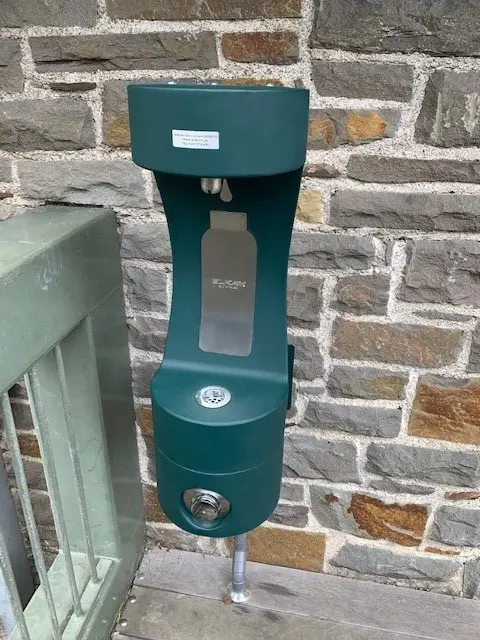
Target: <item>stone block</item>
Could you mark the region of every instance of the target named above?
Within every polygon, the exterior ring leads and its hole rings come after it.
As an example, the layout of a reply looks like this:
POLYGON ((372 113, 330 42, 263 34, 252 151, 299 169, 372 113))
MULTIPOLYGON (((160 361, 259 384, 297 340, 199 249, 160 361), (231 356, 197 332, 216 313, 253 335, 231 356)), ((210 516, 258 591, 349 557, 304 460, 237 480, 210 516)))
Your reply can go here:
POLYGON ((0 27, 56 26, 60 27, 77 26, 89 27, 95 25, 97 18, 97 4, 96 0, 54 0, 23 0, 2 2, 0 9, 0 27))
POLYGON ((142 315, 136 315, 132 318, 128 318, 127 320, 130 343, 137 348, 148 351, 163 353, 165 345, 167 332, 168 323, 168 319, 160 319, 142 315))
POLYGON ((188 533, 176 527, 172 528, 170 524, 157 523, 147 524, 146 531, 146 536, 149 541, 159 547, 169 549, 174 549, 191 552, 198 552, 206 554, 218 554, 216 540, 215 538, 211 538, 203 537, 188 533))
POLYGON ((315 336, 303 335, 297 335, 289 334, 288 339, 289 343, 293 344, 295 348, 294 369, 294 377, 298 380, 313 380, 323 375, 323 358, 320 352, 318 340, 315 336))
POLYGON ((475 488, 480 484, 480 463, 476 452, 468 451, 446 450, 394 443, 374 443, 368 445, 366 471, 379 475, 402 479, 411 479, 423 482, 475 488))
POLYGON ((321 191, 310 189, 302 189, 300 192, 297 206, 296 215, 297 219, 304 222, 315 224, 321 223, 323 218, 323 194, 321 191))
POLYGON ((388 438, 397 436, 400 430, 401 422, 401 410, 376 407, 334 404, 326 401, 311 399, 308 403, 302 425, 306 427, 337 431, 358 435, 375 436, 388 438))
POLYGON ((463 584, 463 597, 470 598, 480 599, 480 558, 472 558, 465 563, 464 579, 463 584))
MULTIPOLYGON (((43 491, 47 491, 47 488, 44 471, 42 462, 38 460, 22 459, 23 464, 28 486, 30 490, 43 491)), ((16 483, 14 477, 14 472, 12 466, 10 457, 4 455, 3 459, 8 476, 10 480, 11 488, 16 487, 16 483)))
MULTIPOLYGON (((52 523, 51 525, 43 526, 38 526, 42 547, 44 554, 47 570, 48 570, 53 563, 59 552, 59 544, 55 528, 52 523)), ((25 541, 28 549, 28 541, 25 541)))
POLYGON ((157 221, 153 222, 135 222, 126 220, 121 228, 121 256, 126 259, 140 259, 163 263, 171 263, 171 251, 168 227, 166 223, 157 221))
POLYGON ((427 438, 431 438, 466 444, 480 445, 480 379, 455 379, 436 376, 423 376, 419 381, 413 403, 408 430, 409 435, 427 438))
POLYGON ((310 491, 312 511, 321 526, 365 538, 388 540, 404 546, 414 547, 419 545, 423 538, 428 516, 427 506, 413 503, 408 504, 390 503, 365 494, 340 491, 333 487, 311 486, 310 491))
POLYGON ((320 321, 320 314, 322 307, 322 300, 323 280, 312 274, 288 274, 288 294, 287 298, 288 302, 287 315, 289 324, 299 326, 318 326, 320 321))
POLYGON ((163 313, 167 313, 167 304, 166 281, 165 274, 162 270, 157 270, 131 265, 126 265, 124 270, 127 288, 127 297, 130 304, 133 308, 139 311, 151 311, 163 313))
POLYGON ((30 37, 30 43, 37 72, 41 73, 62 71, 73 72, 108 70, 150 69, 154 70, 169 69, 201 69, 219 66, 215 38, 213 32, 202 32, 194 34, 165 32, 161 33, 136 33, 88 35, 50 36, 30 37))
POLYGON ((335 299, 332 306, 339 311, 359 315, 383 315, 387 312, 387 308, 389 296, 390 278, 387 276, 379 274, 374 274, 370 275, 359 275, 347 276, 339 279, 335 288, 335 299))
POLYGON ((282 18, 295 18, 301 16, 301 0, 259 0, 244 0, 233 2, 229 0, 161 0, 137 0, 133 3, 129 0, 107 0, 108 15, 112 18, 117 19, 154 20, 244 20, 282 18))
POLYGON ((373 399, 402 400, 405 396, 405 386, 408 381, 408 375, 403 373, 398 372, 366 367, 352 367, 340 365, 335 365, 330 373, 327 385, 330 393, 333 397, 339 397, 373 399))
POLYGON ((468 508, 455 505, 442 505, 435 514, 433 525, 430 537, 435 541, 458 547, 472 547, 477 548, 480 544, 480 509, 468 508))
POLYGON ((28 400, 26 388, 23 378, 16 381, 10 388, 8 391, 10 399, 28 400))
POLYGON ((480 146, 480 72, 435 71, 429 78, 421 110, 416 124, 415 137, 418 142, 443 147, 480 146))
POLYGON ((480 491, 476 490, 477 491, 450 491, 446 492, 444 496, 446 500, 459 501, 467 501, 480 500, 480 491))
POLYGON ((60 92, 62 93, 66 92, 77 93, 85 92, 94 90, 98 85, 94 82, 54 82, 50 84, 50 88, 54 91, 60 92))
MULTIPOLYGON (((465 323, 472 319, 470 315, 463 313, 449 312, 441 311, 437 309, 425 310, 419 310, 415 309, 413 312, 414 317, 420 318, 424 318, 436 320, 445 320, 455 322, 461 322, 465 323)), ((401 295, 401 292, 396 292, 400 295, 401 295)))
POLYGON ((294 232, 290 250, 290 266, 302 268, 333 269, 367 269, 373 262, 376 253, 372 238, 336 234, 332 233, 318 233, 294 232))
POLYGON ((434 487, 410 483, 403 483, 393 480, 390 478, 384 478, 380 479, 372 479, 369 486, 373 489, 389 493, 398 494, 427 495, 431 494, 435 491, 434 487))
POLYGON ((12 177, 12 165, 11 161, 5 158, 0 158, 0 182, 7 182, 11 181, 12 177))
POLYGON ((315 47, 345 49, 364 52, 400 52, 404 53, 419 52, 442 56, 446 55, 475 56, 480 55, 477 26, 480 20, 480 7, 475 0, 417 0, 410 2, 395 0, 377 0, 366 2, 362 0, 323 0, 315 3, 316 9, 313 29, 311 35, 311 45, 315 47))
POLYGON ((240 85, 247 86, 264 86, 270 84, 280 87, 284 86, 284 82, 277 78, 261 78, 249 76, 239 77, 230 78, 218 79, 218 83, 221 85, 230 86, 236 86, 240 85))
MULTIPOLYGON (((29 405, 27 403, 17 402, 12 402, 11 404, 12 412, 15 424, 17 430, 22 431, 28 431, 33 430, 34 427, 31 413, 29 405)), ((3 427, 3 417, 0 412, 0 431, 3 427)))
MULTIPOLYGON (((29 493, 31 500, 35 521, 39 530, 48 527, 53 527, 54 523, 50 499, 48 493, 41 491, 30 491, 29 493)), ((12 495, 13 501, 16 507, 17 513, 21 513, 21 505, 18 491, 14 491, 12 495)))
POLYGON ((156 470, 155 447, 153 425, 152 411, 151 407, 142 405, 136 408, 136 420, 141 432, 145 444, 147 457, 148 461, 147 466, 148 475, 151 482, 156 482, 156 470))
POLYGON ((296 33, 289 31, 259 31, 255 32, 247 32, 227 33, 222 36, 221 41, 222 52, 225 58, 236 62, 249 63, 260 63, 272 65, 285 65, 292 64, 298 61, 299 57, 298 37, 296 33))
POLYGON ((454 362, 459 354, 462 342, 462 332, 458 330, 444 329, 428 326, 401 324, 391 324, 372 322, 358 322, 339 318, 335 323, 331 350, 333 357, 356 360, 372 360, 388 363, 392 363, 424 368, 445 366, 454 362))
POLYGON ((329 562, 335 567, 353 572, 356 577, 368 578, 374 581, 413 587, 454 595, 458 595, 459 590, 455 583, 463 567, 461 559, 398 552, 385 548, 347 542, 329 562))
POLYGON ((474 332, 472 342, 467 369, 470 372, 480 372, 480 323, 478 323, 474 332))
MULTIPOLYGON (((2 91, 9 92, 18 92, 23 90, 23 75, 20 62, 21 58, 20 41, 3 37, 0 41, 0 87, 2 91)), ((1 23, 1 13, 0 15, 0 25, 1 23)), ((3 10, 0 7, 0 12, 3 10)))
POLYGON ((18 164, 20 183, 20 193, 25 197, 60 202, 89 205, 145 208, 149 206, 142 170, 127 160, 61 160, 57 161, 21 160, 18 164))
POLYGON ((346 62, 331 60, 313 60, 312 65, 312 76, 317 92, 320 96, 329 96, 359 99, 370 99, 404 101, 410 100, 412 94, 413 78, 413 68, 409 65, 360 62, 346 62))
MULTIPOLYGON (((102 97, 103 113, 103 139, 106 144, 112 147, 116 147, 125 148, 130 146, 130 132, 127 93, 127 86, 131 83, 136 83, 136 80, 129 81, 123 80, 106 80, 102 97)), ((147 78, 141 78, 138 82, 146 82, 147 78)))
POLYGON ((478 232, 480 228, 480 220, 478 213, 480 197, 476 195, 445 193, 414 193, 375 191, 341 190, 332 195, 330 221, 332 225, 349 228, 367 227, 397 229, 412 229, 428 231, 478 232))
POLYGON ((0 149, 14 152, 36 150, 71 150, 95 147, 95 138, 92 113, 90 108, 85 101, 66 98, 52 100, 28 99, 3 102, 0 111, 0 149))
POLYGON ((310 178, 329 179, 339 177, 340 173, 338 169, 334 166, 326 163, 307 163, 304 168, 303 175, 310 178))
POLYGON ((302 505, 279 503, 269 519, 270 522, 281 525, 302 528, 308 525, 308 516, 309 510, 307 506, 302 505))
POLYGON ((330 149, 343 145, 355 145, 364 144, 385 138, 394 137, 400 120, 400 111, 392 109, 381 109, 369 110, 328 108, 320 110, 311 110, 310 115, 308 133, 308 148, 312 150, 330 149))
POLYGON ((286 474, 292 477, 317 478, 335 482, 360 482, 356 445, 350 442, 343 441, 318 439, 311 435, 297 434, 288 434, 285 441, 284 463, 286 474))
POLYGON ((365 182, 390 183, 441 182, 480 183, 480 160, 437 159, 394 157, 371 155, 355 155, 350 157, 347 168, 348 177, 365 182))
MULTIPOLYGON (((309 571, 319 572, 323 571, 325 548, 325 535, 322 533, 299 531, 261 526, 248 533, 248 555, 249 561, 294 568, 309 571)), ((230 541, 230 551, 233 549, 230 541)))
POLYGON ((27 456, 37 458, 41 457, 39 445, 36 436, 32 433, 20 433, 18 437, 20 449, 22 456, 27 456))
POLYGON ((304 487, 299 484, 295 484, 291 482, 287 482, 284 480, 282 484, 280 500, 284 501, 297 502, 302 502, 304 499, 304 487))
POLYGON ((407 243, 407 261, 404 277, 404 281, 399 292, 399 298, 409 302, 424 303, 437 303, 479 307, 480 303, 480 283, 477 277, 480 267, 480 247, 478 241, 462 240, 438 240, 420 239, 407 243))
POLYGON ((150 387, 153 376, 159 367, 161 362, 160 358, 153 360, 145 360, 135 357, 132 362, 132 373, 133 391, 136 396, 140 398, 150 398, 150 387))

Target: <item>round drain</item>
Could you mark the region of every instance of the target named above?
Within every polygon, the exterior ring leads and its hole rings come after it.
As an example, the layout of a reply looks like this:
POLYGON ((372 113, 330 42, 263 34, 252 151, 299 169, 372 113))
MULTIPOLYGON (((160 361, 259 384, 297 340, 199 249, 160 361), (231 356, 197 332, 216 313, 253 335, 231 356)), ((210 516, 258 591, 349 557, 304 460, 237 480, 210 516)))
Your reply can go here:
POLYGON ((225 388, 217 386, 208 386, 198 391, 195 397, 197 403, 203 407, 212 409, 216 408, 220 408, 228 404, 231 399, 231 393, 225 388))
POLYGON ((185 505, 190 511, 195 518, 205 521, 213 521, 224 518, 230 510, 230 503, 225 497, 213 491, 200 489, 189 489, 184 492, 183 497, 183 501, 185 505))

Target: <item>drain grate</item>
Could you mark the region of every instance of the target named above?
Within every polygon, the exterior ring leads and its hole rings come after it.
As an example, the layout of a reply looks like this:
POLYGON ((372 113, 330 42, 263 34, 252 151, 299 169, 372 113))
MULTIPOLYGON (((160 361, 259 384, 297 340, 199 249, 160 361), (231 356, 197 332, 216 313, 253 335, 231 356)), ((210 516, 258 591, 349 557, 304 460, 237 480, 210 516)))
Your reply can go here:
POLYGON ((198 391, 195 397, 197 403, 203 407, 212 409, 216 408, 220 408, 228 404, 231 399, 231 393, 225 388, 217 386, 209 386, 198 391))

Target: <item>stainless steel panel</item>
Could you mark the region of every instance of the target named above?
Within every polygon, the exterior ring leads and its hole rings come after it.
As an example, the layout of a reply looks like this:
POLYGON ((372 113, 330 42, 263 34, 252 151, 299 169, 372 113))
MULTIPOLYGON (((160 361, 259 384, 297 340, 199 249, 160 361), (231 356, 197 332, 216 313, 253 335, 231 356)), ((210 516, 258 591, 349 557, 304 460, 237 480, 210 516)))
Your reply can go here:
POLYGON ((212 211, 210 215, 210 228, 205 234, 202 241, 202 307, 199 345, 201 350, 208 352, 236 356, 247 356, 251 353, 253 334, 257 256, 257 246, 254 238, 247 229, 247 215, 243 213, 218 211, 212 211))

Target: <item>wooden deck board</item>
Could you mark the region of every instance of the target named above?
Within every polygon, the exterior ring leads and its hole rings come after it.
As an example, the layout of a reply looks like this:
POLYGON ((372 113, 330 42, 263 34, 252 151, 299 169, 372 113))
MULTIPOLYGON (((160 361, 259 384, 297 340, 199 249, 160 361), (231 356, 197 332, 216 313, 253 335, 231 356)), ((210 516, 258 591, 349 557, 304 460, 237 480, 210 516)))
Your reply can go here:
MULTIPOLYGON (((262 609, 276 613, 310 617, 329 622, 418 638, 426 638, 434 640, 472 640, 477 637, 480 626, 480 602, 420 591, 273 566, 249 563, 247 573, 252 593, 247 609, 262 609)), ((229 579, 231 563, 230 559, 185 552, 153 549, 146 555, 134 584, 144 589, 169 592, 193 596, 209 600, 222 600, 223 589, 229 579)))
POLYGON ((132 594, 137 597, 136 602, 127 605, 124 615, 129 624, 122 631, 127 637, 148 640, 274 640, 291 638, 301 640, 412 640, 412 636, 381 631, 336 623, 306 616, 283 613, 247 606, 227 605, 220 601, 170 592, 134 587, 132 594))

